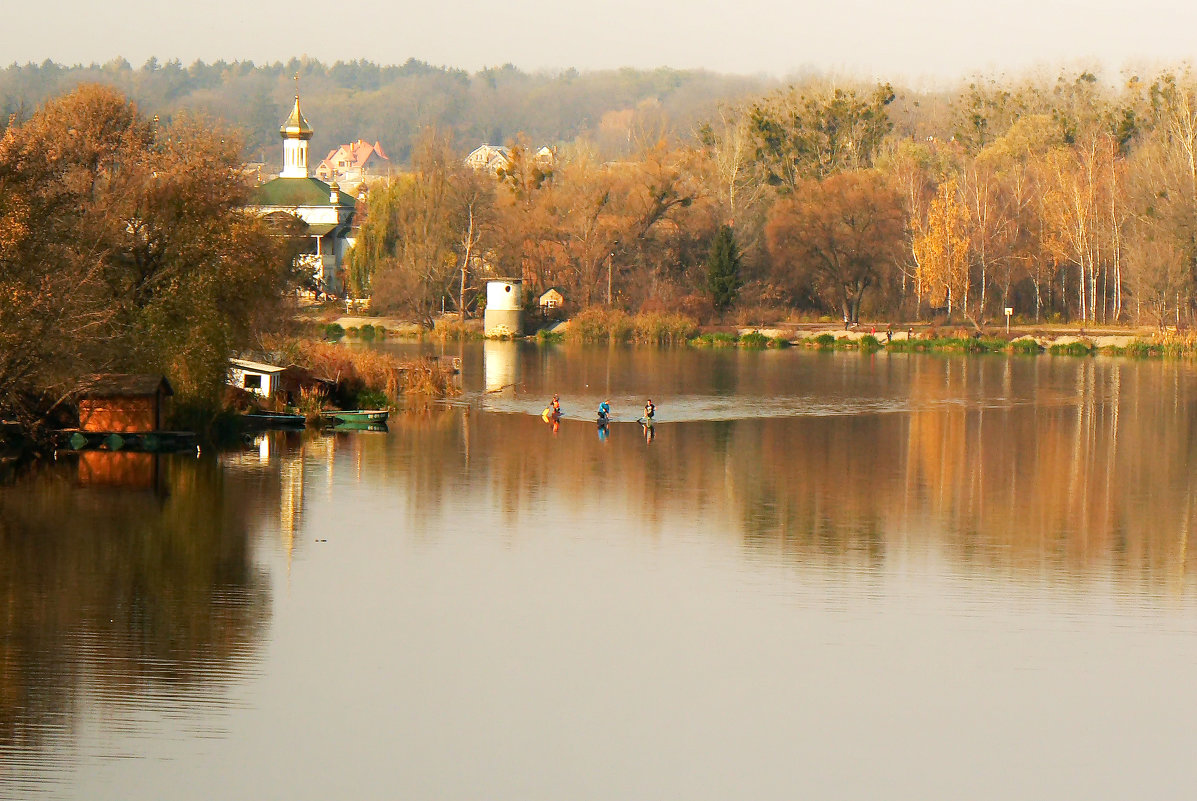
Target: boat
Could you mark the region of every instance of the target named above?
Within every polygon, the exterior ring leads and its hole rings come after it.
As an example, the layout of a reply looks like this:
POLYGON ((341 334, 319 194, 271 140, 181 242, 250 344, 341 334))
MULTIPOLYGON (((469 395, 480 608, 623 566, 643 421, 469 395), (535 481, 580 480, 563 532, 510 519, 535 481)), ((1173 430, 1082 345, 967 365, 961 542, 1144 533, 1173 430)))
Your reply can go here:
POLYGON ((322 416, 324 421, 337 425, 348 423, 383 423, 389 418, 389 410, 334 410, 325 412, 322 416))
POLYGON ((307 423, 305 417, 299 414, 264 412, 256 412, 242 415, 246 425, 255 428, 279 428, 302 427, 307 423))

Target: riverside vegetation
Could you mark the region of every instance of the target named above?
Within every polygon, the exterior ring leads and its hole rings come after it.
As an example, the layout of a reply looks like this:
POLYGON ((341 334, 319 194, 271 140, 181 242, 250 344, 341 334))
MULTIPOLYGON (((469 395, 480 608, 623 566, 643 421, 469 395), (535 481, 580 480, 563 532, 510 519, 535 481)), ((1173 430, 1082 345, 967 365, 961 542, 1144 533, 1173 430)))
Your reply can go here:
MULTIPOLYGON (((22 122, 10 122, 0 141, 0 376, 0 437, 35 445, 48 443, 51 429, 70 423, 73 397, 90 376, 103 373, 162 373, 175 389, 170 426, 210 435, 229 418, 221 409, 230 356, 241 350, 255 349, 290 325, 289 293, 300 281, 294 267, 300 233, 297 222, 260 218, 244 213, 249 191, 242 174, 242 145, 237 133, 207 119, 181 113, 168 123, 150 119, 119 93, 103 86, 84 86, 47 103, 22 122)), ((355 352, 339 374, 393 398, 401 388, 443 391, 419 366, 380 365, 355 352)), ((300 355, 311 367, 333 358, 316 343, 298 346, 300 355)))

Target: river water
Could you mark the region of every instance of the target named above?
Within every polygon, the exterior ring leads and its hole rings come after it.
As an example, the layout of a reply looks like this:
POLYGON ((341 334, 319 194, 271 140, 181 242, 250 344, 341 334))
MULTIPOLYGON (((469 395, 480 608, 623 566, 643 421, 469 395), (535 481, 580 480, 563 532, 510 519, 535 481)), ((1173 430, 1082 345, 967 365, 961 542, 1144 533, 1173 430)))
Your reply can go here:
POLYGON ((1191 797, 1197 776, 1197 560, 1188 552, 1197 483, 1197 370, 1190 364, 1078 358, 559 348, 487 342, 448 349, 463 358, 462 398, 393 415, 389 433, 271 434, 232 451, 189 458, 110 454, 68 458, 0 487, 0 798, 589 799, 1106 799, 1191 797), (556 430, 539 417, 553 391, 561 394, 565 417, 556 430), (591 410, 607 398, 616 412, 608 433, 597 430, 591 410), (647 396, 659 406, 651 433, 635 421, 647 396))

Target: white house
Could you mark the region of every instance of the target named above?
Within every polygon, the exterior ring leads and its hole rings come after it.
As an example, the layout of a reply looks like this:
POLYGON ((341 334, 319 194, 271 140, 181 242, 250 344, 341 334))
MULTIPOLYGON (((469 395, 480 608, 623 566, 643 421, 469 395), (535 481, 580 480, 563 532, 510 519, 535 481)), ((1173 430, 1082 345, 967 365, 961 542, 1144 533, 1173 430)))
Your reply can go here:
POLYGON ((285 368, 241 359, 230 359, 230 364, 228 380, 229 385, 251 392, 266 398, 272 398, 279 389, 280 378, 285 368))
POLYGON ((511 153, 508 148, 501 146, 494 146, 487 144, 483 144, 468 155, 465 160, 465 165, 477 171, 485 170, 495 176, 501 170, 505 171, 511 168, 511 153))
MULTIPOLYGON (((513 155, 510 149, 506 147, 483 144, 468 155, 464 161, 465 165, 477 171, 486 171, 493 175, 497 175, 501 171, 506 171, 511 168, 513 155)), ((546 145, 535 151, 531 151, 531 161, 541 169, 549 168, 556 162, 556 153, 546 145)))

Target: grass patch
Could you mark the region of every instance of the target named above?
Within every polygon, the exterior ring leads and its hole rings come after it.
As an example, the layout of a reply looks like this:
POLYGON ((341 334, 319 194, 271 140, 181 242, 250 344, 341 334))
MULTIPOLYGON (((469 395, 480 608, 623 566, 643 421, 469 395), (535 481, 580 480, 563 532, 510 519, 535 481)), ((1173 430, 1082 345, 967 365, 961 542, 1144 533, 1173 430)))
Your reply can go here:
POLYGON ((323 330, 323 337, 328 340, 333 341, 337 341, 345 336, 345 329, 339 324, 334 322, 326 325, 323 330))
POLYGON ((565 342, 565 334, 562 332, 550 331, 546 329, 542 329, 537 332, 536 338, 539 343, 544 344, 558 344, 565 342))
POLYGON ((355 406, 359 409, 374 409, 385 408, 391 405, 391 401, 384 392, 368 389, 363 389, 356 394, 355 401, 355 406))
POLYGON ((778 336, 769 340, 768 346, 772 348, 786 348, 791 346, 790 340, 782 336, 778 336))
POLYGON ((691 339, 688 343, 696 347, 721 348, 726 348, 735 347, 738 341, 737 336, 733 334, 720 332, 714 333, 705 333, 691 339))
POLYGON ((740 347, 748 349, 765 349, 769 343, 769 338, 759 332, 753 331, 740 336, 739 341, 740 347))
POLYGON ((1009 343, 1009 351, 1014 354, 1023 355, 1037 355, 1042 352, 1042 348, 1037 341, 1031 338, 1024 338, 1009 343))
POLYGON ((813 339, 813 344, 820 349, 833 349, 836 345, 836 339, 833 334, 824 333, 817 336, 813 339))
POLYGON ((860 339, 858 344, 862 353, 872 353, 882 349, 883 347, 882 343, 872 334, 867 334, 860 339))

